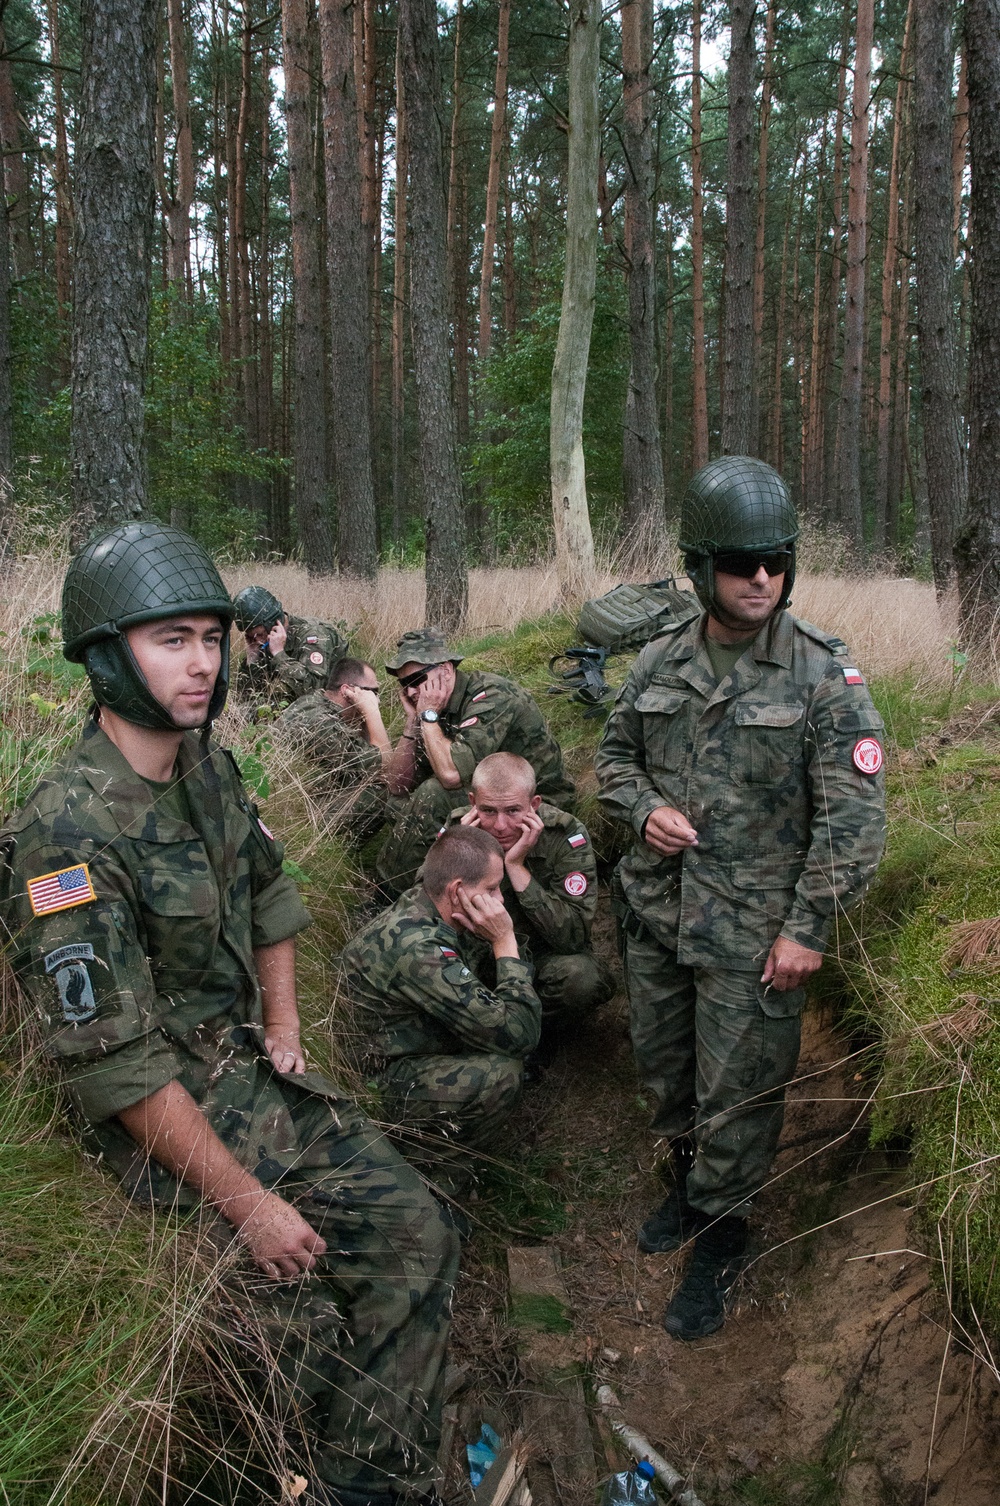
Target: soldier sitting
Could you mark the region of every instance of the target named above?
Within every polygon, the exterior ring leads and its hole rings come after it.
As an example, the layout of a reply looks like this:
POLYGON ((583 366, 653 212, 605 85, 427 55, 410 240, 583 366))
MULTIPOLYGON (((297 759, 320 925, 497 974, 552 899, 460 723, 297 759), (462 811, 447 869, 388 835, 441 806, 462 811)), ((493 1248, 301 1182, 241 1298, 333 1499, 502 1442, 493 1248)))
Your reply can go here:
POLYGON ((611 971, 590 949, 590 933, 598 902, 596 862, 588 831, 578 818, 544 802, 536 792, 535 773, 526 759, 508 752, 487 756, 474 770, 469 797, 471 809, 453 811, 450 822, 482 829, 495 837, 503 850, 505 870, 501 893, 512 919, 522 956, 530 958, 535 967, 534 986, 542 1005, 545 1025, 558 1027, 566 1020, 579 1021, 613 996, 615 985, 611 971))
POLYGON ((385 890, 395 896, 411 885, 435 836, 448 819, 459 791, 468 789, 475 766, 489 754, 501 751, 523 755, 535 771, 538 794, 558 806, 571 805, 576 791, 564 768, 561 751, 532 696, 513 681, 491 673, 458 671, 462 656, 453 653, 438 630, 426 629, 405 633, 385 668, 398 678, 406 722, 388 774, 392 831, 378 859, 378 876, 385 890))
POLYGON ((340 659, 329 672, 325 688, 297 699, 282 712, 277 725, 322 773, 320 792, 336 803, 340 825, 360 847, 383 825, 386 794, 384 772, 392 758, 392 746, 379 709, 379 685, 374 668, 360 659, 340 659))
POLYGON ((249 585, 234 597, 235 621, 245 638, 246 658, 237 670, 236 691, 247 696, 262 696, 284 704, 323 688, 332 665, 347 653, 348 644, 339 627, 316 619, 292 616, 285 612, 280 601, 261 585, 249 585))
POLYGON ((458 826, 437 837, 424 863, 421 885, 410 890, 351 941, 340 956, 343 984, 354 1007, 359 1039, 354 1052, 356 1066, 380 1088, 384 1117, 396 1126, 403 1152, 447 1192, 460 1191, 472 1171, 467 1151, 490 1145, 520 1096, 524 1059, 539 1042, 541 1006, 531 984, 531 966, 521 960, 512 922, 499 893, 504 872, 502 848, 487 832, 458 826), (474 972, 475 938, 489 945, 495 960, 496 985, 489 989, 474 972))

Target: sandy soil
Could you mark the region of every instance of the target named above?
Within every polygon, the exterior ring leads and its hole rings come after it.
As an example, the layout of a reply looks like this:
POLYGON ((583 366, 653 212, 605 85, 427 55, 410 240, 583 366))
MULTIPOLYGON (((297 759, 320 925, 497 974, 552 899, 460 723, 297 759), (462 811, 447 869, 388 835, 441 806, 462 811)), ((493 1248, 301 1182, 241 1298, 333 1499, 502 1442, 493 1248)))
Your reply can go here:
MULTIPOLYGON (((512 1140, 533 1141, 552 1183, 566 1192, 567 1230, 547 1241, 559 1248, 573 1312, 573 1334, 552 1340, 561 1363, 584 1365, 590 1378, 613 1384, 629 1421, 689 1479, 708 1506, 794 1502, 847 1506, 993 1506, 1000 1495, 1000 1390, 992 1373, 955 1342, 913 1210, 907 1160, 866 1149, 865 1085, 828 1022, 810 1015, 774 1178, 759 1200, 754 1262, 741 1283, 733 1313, 719 1335, 690 1346, 672 1340, 661 1327, 662 1312, 683 1273, 687 1255, 643 1256, 635 1248, 636 1226, 661 1195, 632 1068, 623 1000, 619 997, 553 1067, 541 1085, 530 1089, 512 1140)), ((469 1418, 480 1408, 512 1426, 516 1420, 516 1369, 496 1270, 497 1246, 484 1264, 482 1235, 470 1247, 457 1312, 458 1355, 474 1378, 461 1410, 469 1418)))

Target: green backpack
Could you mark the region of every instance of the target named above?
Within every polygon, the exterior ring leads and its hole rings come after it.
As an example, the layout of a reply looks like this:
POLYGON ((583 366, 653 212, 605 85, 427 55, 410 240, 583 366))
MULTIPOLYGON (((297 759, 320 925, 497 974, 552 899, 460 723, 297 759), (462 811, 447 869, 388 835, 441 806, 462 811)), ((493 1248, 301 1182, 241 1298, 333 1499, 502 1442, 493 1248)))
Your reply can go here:
POLYGON ((579 633, 584 642, 607 649, 610 654, 638 651, 666 625, 696 617, 702 609, 694 593, 678 588, 674 578, 651 583, 634 585, 622 584, 600 597, 584 602, 578 621, 579 633))

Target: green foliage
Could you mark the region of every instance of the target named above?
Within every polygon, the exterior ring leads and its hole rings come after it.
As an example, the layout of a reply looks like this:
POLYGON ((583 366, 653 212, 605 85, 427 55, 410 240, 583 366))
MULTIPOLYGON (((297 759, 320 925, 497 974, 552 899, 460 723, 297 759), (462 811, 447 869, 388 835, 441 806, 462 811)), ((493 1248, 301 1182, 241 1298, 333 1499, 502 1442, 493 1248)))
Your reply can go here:
POLYGON ((159 293, 152 299, 150 337, 150 368, 146 397, 150 497, 153 510, 165 520, 180 519, 214 554, 247 552, 259 525, 226 496, 234 478, 264 480, 282 470, 283 462, 263 452, 249 450, 242 432, 234 421, 235 396, 218 351, 218 320, 215 308, 203 300, 188 306, 171 293, 159 293))

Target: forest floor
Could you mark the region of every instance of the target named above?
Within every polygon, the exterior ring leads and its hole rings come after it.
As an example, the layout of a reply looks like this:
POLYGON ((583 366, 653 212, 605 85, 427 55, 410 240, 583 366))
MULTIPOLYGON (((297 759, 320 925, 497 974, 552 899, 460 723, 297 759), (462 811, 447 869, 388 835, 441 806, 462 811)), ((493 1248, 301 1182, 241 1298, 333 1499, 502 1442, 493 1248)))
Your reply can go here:
MULTIPOLYGON (((797 1082, 792 1086, 778 1160, 754 1219, 754 1260, 738 1286, 732 1314, 719 1334, 690 1346, 671 1339, 660 1325, 663 1312, 682 1276, 688 1252, 648 1257, 635 1248, 636 1227, 663 1195, 632 1063, 625 1000, 620 993, 528 1091, 508 1143, 520 1147, 510 1177, 495 1171, 482 1203, 484 1221, 467 1247, 456 1312, 456 1361, 468 1367, 469 1383, 460 1405, 464 1435, 475 1436, 480 1414, 517 1426, 519 1380, 504 1294, 504 1227, 497 1222, 498 1192, 512 1222, 506 1237, 514 1244, 544 1243, 557 1251, 570 1298, 573 1332, 547 1338, 553 1369, 581 1368, 592 1390, 601 1380, 612 1384, 627 1420, 686 1477, 707 1506, 777 1506, 788 1501, 808 1506, 995 1506, 1000 1469, 1000 1393, 995 1376, 956 1341, 939 1284, 931 1282, 939 1252, 926 1248, 916 1220, 908 1157, 868 1148, 866 1107, 871 1093, 850 1046, 818 1009, 806 1015, 797 1082)), ((598 1468, 606 1474, 626 1463, 598 1448, 598 1468)), ((454 1460, 450 1485, 459 1486, 461 1462, 454 1460)), ((608 933, 598 943, 613 952, 608 933)))

